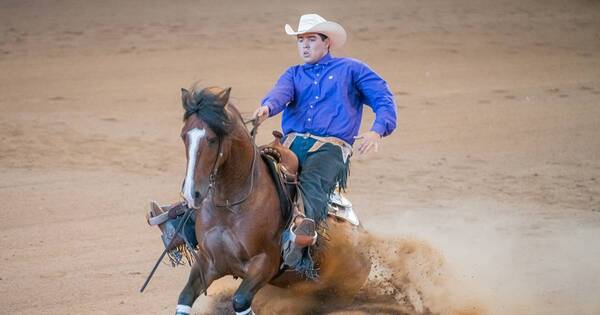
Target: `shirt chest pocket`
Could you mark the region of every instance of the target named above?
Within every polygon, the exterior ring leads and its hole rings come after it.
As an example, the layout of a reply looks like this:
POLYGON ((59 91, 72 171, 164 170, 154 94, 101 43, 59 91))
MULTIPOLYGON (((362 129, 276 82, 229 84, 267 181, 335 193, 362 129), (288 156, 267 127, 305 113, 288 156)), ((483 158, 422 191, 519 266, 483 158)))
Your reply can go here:
POLYGON ((351 83, 350 78, 343 74, 328 74, 321 79, 322 85, 322 91, 321 91, 326 98, 339 103, 341 97, 342 98, 349 94, 348 93, 351 83))

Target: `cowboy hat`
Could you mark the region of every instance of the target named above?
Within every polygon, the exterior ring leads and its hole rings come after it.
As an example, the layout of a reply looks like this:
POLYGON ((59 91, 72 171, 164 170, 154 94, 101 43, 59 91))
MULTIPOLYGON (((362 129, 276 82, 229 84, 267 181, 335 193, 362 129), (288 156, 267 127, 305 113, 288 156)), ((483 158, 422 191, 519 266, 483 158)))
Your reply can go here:
POLYGON ((288 35, 298 35, 308 33, 320 33, 326 35, 330 40, 330 48, 338 48, 343 46, 346 40, 347 35, 345 30, 340 24, 326 20, 317 14, 305 14, 300 17, 300 19, 297 31, 294 31, 289 24, 285 24, 285 30, 288 35))

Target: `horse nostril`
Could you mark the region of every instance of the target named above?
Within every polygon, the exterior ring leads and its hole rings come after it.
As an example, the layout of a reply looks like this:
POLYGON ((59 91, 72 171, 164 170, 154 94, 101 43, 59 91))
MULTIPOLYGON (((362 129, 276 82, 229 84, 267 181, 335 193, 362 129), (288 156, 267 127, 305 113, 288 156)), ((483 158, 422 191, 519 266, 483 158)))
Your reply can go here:
POLYGON ((196 192, 195 190, 194 197, 196 199, 200 198, 200 194, 197 190, 196 192))

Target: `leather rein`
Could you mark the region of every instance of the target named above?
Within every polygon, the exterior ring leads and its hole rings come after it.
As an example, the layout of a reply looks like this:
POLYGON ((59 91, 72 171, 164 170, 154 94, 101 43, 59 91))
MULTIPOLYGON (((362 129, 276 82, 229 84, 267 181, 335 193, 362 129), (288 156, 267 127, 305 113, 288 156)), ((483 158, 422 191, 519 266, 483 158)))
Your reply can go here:
MULTIPOLYGON (((254 188, 254 181, 256 164, 257 148, 255 141, 256 136, 259 124, 256 123, 257 119, 248 119, 250 120, 243 121, 245 125, 249 123, 253 123, 253 128, 251 129, 250 134, 252 142, 253 152, 253 156, 251 164, 250 175, 250 181, 249 188, 245 196, 239 200, 231 203, 227 198, 225 203, 215 203, 213 194, 213 204, 217 207, 225 207, 231 209, 231 207, 239 205, 243 203, 248 199, 252 192, 254 188)), ((218 171, 217 167, 219 158, 223 156, 222 147, 222 138, 220 135, 218 138, 218 152, 214 161, 212 169, 209 175, 209 187, 207 193, 207 197, 210 192, 210 190, 214 190, 216 186, 217 171, 218 171)))

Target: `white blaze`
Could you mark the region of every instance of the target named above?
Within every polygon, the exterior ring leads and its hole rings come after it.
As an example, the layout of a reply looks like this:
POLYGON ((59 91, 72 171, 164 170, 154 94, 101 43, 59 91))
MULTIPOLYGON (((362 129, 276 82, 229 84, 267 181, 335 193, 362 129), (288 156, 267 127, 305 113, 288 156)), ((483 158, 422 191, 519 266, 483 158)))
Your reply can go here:
POLYGON ((194 172, 196 164, 197 159, 197 155, 201 138, 205 136, 205 130, 203 129, 195 128, 187 132, 188 148, 188 162, 185 181, 183 187, 182 194, 188 205, 188 207, 195 208, 194 199, 194 192, 195 188, 194 179, 194 172))

